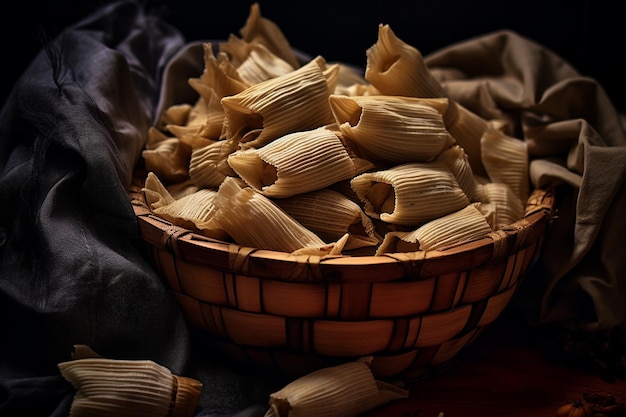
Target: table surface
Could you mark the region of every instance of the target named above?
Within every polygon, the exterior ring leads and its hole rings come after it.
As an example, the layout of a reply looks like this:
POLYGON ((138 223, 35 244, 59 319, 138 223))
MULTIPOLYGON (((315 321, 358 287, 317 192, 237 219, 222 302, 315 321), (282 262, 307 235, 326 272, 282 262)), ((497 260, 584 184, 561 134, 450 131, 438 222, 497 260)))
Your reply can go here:
POLYGON ((514 319, 504 316, 497 320, 480 335, 457 359, 450 367, 438 374, 410 384, 410 398, 392 402, 366 413, 362 417, 437 417, 441 412, 446 417, 498 416, 519 417, 556 417, 556 410, 562 405, 581 398, 584 393, 597 392, 613 395, 618 402, 626 403, 626 380, 617 378, 612 380, 602 378, 597 372, 587 371, 556 359, 554 349, 548 349, 527 334, 514 319))

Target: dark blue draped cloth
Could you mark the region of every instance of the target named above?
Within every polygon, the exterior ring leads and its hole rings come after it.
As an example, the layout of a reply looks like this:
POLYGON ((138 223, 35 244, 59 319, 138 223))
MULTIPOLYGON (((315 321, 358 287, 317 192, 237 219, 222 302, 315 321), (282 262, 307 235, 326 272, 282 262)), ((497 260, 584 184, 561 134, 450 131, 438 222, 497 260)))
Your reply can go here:
POLYGON ((175 374, 201 377, 205 386, 198 416, 244 411, 253 406, 250 414, 264 414, 267 397, 248 398, 250 381, 212 363, 190 367, 190 335, 179 308, 150 263, 138 231, 136 219, 126 191, 153 119, 159 96, 160 78, 167 61, 185 44, 178 30, 146 12, 138 3, 126 1, 107 5, 50 40, 18 81, 0 113, 0 416, 67 416, 75 389, 60 375, 57 364, 70 359, 74 344, 86 344, 105 358, 150 359, 170 369, 175 374))

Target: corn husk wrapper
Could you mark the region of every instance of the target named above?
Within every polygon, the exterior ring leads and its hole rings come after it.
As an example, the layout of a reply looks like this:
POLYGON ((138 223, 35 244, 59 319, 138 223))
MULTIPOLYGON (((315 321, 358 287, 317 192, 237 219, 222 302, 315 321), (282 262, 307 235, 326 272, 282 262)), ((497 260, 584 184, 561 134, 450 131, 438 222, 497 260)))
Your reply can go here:
POLYGON ((365 212, 372 217, 391 223, 408 226, 414 226, 434 219, 461 209, 469 204, 469 200, 459 185, 455 177, 443 162, 434 161, 427 163, 410 163, 401 165, 385 170, 364 173, 357 176, 351 180, 351 185, 363 203, 365 212))
POLYGON ((152 211, 159 216, 169 221, 182 227, 186 227, 195 228, 195 223, 200 223, 204 222, 210 218, 215 209, 213 202, 218 192, 210 189, 199 189, 195 192, 187 195, 166 205, 156 208, 152 211))
POLYGON ((148 172, 142 191, 148 207, 152 210, 174 203, 176 200, 154 172, 148 172))
POLYGON ((231 35, 226 43, 219 44, 220 51, 226 53, 229 57, 239 76, 244 82, 250 86, 288 73, 297 69, 273 53, 264 45, 260 43, 250 43, 231 35))
POLYGON ((328 97, 336 84, 336 73, 339 67, 327 67, 325 60, 321 57, 317 57, 298 69, 284 75, 254 85, 235 95, 224 97, 221 101, 225 111, 227 129, 227 136, 232 152, 238 148, 260 148, 280 136, 297 131, 316 128, 333 122, 328 97))
POLYGON ((187 164, 189 164, 189 159, 192 153, 195 148, 201 147, 209 143, 213 142, 213 140, 205 138, 194 132, 187 130, 185 126, 171 125, 167 126, 169 132, 175 135, 175 137, 179 140, 180 144, 185 146, 189 151, 186 160, 187 164))
POLYGON ((147 170, 153 172, 162 180, 168 183, 180 182, 188 178, 188 164, 191 153, 191 147, 186 143, 182 142, 176 137, 171 137, 152 126, 148 131, 148 137, 146 143, 145 148, 142 152, 142 156, 145 162, 145 166, 147 170))
POLYGON ((278 391, 270 395, 269 403, 270 407, 264 417, 325 417, 330 416, 353 417, 379 406, 394 400, 408 398, 408 391, 403 388, 381 381, 375 380, 365 359, 332 367, 324 368, 310 373, 293 381, 278 391))
POLYGON ((191 108, 187 118, 186 122, 182 124, 169 124, 165 126, 167 130, 169 125, 177 126, 184 126, 202 136, 202 131, 206 121, 209 111, 208 99, 206 102, 203 97, 199 97, 199 98, 196 102, 191 108))
POLYGON ((336 241, 324 245, 318 246, 310 246, 301 248, 294 251, 290 253, 291 256, 308 258, 312 256, 322 258, 340 256, 342 255, 342 252, 345 248, 348 242, 350 236, 347 232, 346 234, 336 241))
POLYGON ((225 115, 220 101, 221 99, 214 88, 208 86, 196 79, 190 79, 189 84, 200 96, 196 103, 202 103, 205 111, 203 115, 198 114, 196 120, 200 125, 197 131, 197 135, 209 139, 218 140, 223 139, 223 127, 225 115))
POLYGON ((259 43, 263 45, 275 55, 286 62, 294 68, 299 68, 299 63, 295 54, 288 40, 284 35, 279 26, 269 19, 262 16, 259 4, 256 2, 251 5, 248 17, 244 26, 240 31, 243 40, 249 43, 259 43))
POLYGON ((166 124, 164 131, 168 132, 179 138, 186 136, 210 137, 211 133, 207 131, 207 120, 211 111, 209 108, 209 102, 205 101, 204 97, 199 97, 191 108, 186 121, 182 124, 166 124))
POLYGON ((154 214, 180 227, 193 230, 199 233, 212 238, 221 240, 225 240, 228 236, 226 232, 218 227, 211 227, 209 221, 217 209, 214 204, 214 201, 217 196, 217 191, 211 189, 201 188, 176 200, 169 204, 158 207, 152 210, 154 214))
POLYGON ((339 69, 338 73, 337 84, 332 94, 350 96, 358 96, 377 95, 378 91, 365 79, 360 69, 358 69, 348 64, 337 62, 339 69))
MULTIPOLYGON (((285 212, 271 200, 246 185, 242 181, 232 177, 227 177, 217 191, 217 195, 213 203, 217 210, 204 226, 210 229, 223 229, 238 245, 243 246, 292 253, 299 250, 301 254, 305 248, 310 249, 310 254, 337 254, 335 250, 341 251, 343 246, 328 244, 315 234, 303 226, 285 212)), ((340 242, 345 245, 345 239, 340 242)))
POLYGON ((331 109, 342 133, 356 144, 364 158, 394 165, 410 162, 423 162, 432 160, 454 141, 446 129, 442 116, 448 104, 446 99, 421 99, 410 97, 384 96, 366 96, 352 97, 337 95, 330 95, 331 109))
POLYGON ((425 251, 442 250, 488 236, 492 229, 484 215, 478 208, 479 203, 473 203, 458 211, 433 220, 410 232, 391 232, 386 234, 383 242, 377 251, 377 255, 389 252, 398 252, 397 242, 401 241, 413 245, 404 245, 405 248, 425 251), (416 244, 418 249, 413 249, 416 244))
POLYGON ((340 193, 354 202, 360 205, 361 201, 360 199, 354 190, 351 185, 351 179, 353 178, 337 182, 328 187, 328 188, 332 190, 340 193))
POLYGON ((81 357, 65 362, 59 363, 58 367, 63 377, 77 389, 72 402, 69 417, 108 417, 112 416, 127 417, 190 417, 194 415, 198 405, 202 383, 191 378, 174 375, 167 368, 149 360, 120 360, 103 358, 88 349, 81 349, 81 357))
POLYGON ((444 116, 444 121, 448 130, 458 145, 462 147, 468 156, 469 162, 474 173, 485 177, 486 173, 481 156, 481 141, 482 135, 488 125, 487 121, 455 101, 451 101, 448 110, 444 116))
POLYGON ((495 218, 494 222, 495 228, 502 228, 511 224, 519 220, 524 216, 525 210, 525 203, 515 193, 508 184, 494 182, 486 184, 483 187, 489 203, 495 206, 495 218))
POLYGON ((221 154, 222 141, 210 141, 204 146, 193 149, 190 157, 189 166, 189 178, 194 184, 200 188, 206 188, 217 189, 224 180, 225 176, 219 169, 217 165, 221 154))
POLYGON ((496 214, 497 207, 496 204, 492 203, 476 202, 478 203, 473 203, 476 207, 481 213, 489 225, 492 230, 497 230, 498 228, 496 214))
POLYGON ((470 201, 476 201, 475 191, 477 182, 472 170, 468 157, 463 148, 458 145, 454 145, 443 152, 437 157, 437 160, 445 163, 450 171, 453 173, 459 185, 463 190, 470 201))
POLYGON ((158 120, 156 126, 160 130, 165 130, 167 125, 172 124, 178 125, 182 125, 186 124, 190 113, 192 108, 192 105, 188 103, 182 103, 180 104, 175 104, 170 106, 163 111, 158 120))
MULTIPOLYGON (((213 134, 205 136, 211 139, 222 140, 226 138, 228 127, 228 120, 221 102, 222 97, 231 96, 237 94, 249 87, 240 77, 235 68, 230 62, 226 53, 220 52, 216 57, 212 43, 203 43, 204 61, 204 70, 200 77, 196 78, 190 78, 188 81, 189 85, 200 95, 200 100, 205 100, 208 110, 204 130, 213 134)), ((220 169, 224 169, 224 175, 233 174, 220 165, 220 169)))
POLYGON ((406 96, 430 98, 438 98, 447 97, 443 88, 430 72, 420 51, 398 38, 388 24, 380 24, 378 30, 378 38, 375 44, 366 51, 367 63, 364 78, 383 94, 395 96, 406 96))
POLYGON ((321 127, 313 130, 296 132, 286 135, 259 149, 251 149, 235 152, 228 157, 228 163, 235 172, 254 189, 266 196, 282 198, 324 188, 336 182, 354 177, 360 168, 348 152, 339 137, 331 130, 321 127))
POLYGON ((213 43, 203 43, 203 49, 204 69, 199 78, 193 78, 189 79, 189 84, 202 96, 206 97, 203 93, 202 85, 211 89, 219 99, 239 93, 249 87, 247 83, 241 79, 236 69, 229 60, 228 56, 224 53, 215 54, 213 43))
POLYGON ((529 160, 526 142, 507 135, 492 127, 490 127, 485 130, 481 140, 482 152, 482 160, 491 182, 508 184, 520 200, 525 202, 528 198, 530 185, 529 178, 529 160))
POLYGON ((195 185, 188 179, 185 181, 167 185, 166 186, 167 191, 171 194, 173 198, 177 200, 182 198, 190 194, 193 194, 200 189, 195 185))
POLYGON ((477 202, 488 203, 489 199, 488 196, 484 190, 484 185, 490 181, 485 180, 481 177, 475 176, 474 192, 472 202, 477 202))
POLYGON ((321 189, 287 198, 273 199, 275 203, 301 224, 327 242, 333 242, 339 240, 348 232, 349 237, 343 249, 348 250, 361 247, 378 245, 382 239, 377 234, 371 220, 363 211, 359 205, 352 200, 337 191, 329 189, 321 189))

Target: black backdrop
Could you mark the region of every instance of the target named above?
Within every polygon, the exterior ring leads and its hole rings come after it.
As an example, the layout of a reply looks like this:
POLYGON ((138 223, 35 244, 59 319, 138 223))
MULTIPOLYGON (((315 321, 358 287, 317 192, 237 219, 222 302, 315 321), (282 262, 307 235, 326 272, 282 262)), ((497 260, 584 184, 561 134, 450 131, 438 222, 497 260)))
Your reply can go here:
MULTIPOLYGON (((511 29, 549 48, 568 61, 584 75, 594 78, 604 86, 615 105, 622 112, 626 110, 626 66, 624 62, 626 34, 625 8, 623 2, 580 0, 526 0, 522 1, 484 0, 467 1, 449 0, 418 2, 405 0, 359 1, 319 0, 311 2, 282 2, 259 0, 262 15, 277 23, 293 46, 311 55, 321 54, 328 60, 340 60, 364 67, 365 51, 376 41, 378 23, 388 23, 400 38, 416 47, 425 55, 447 45, 499 29, 511 29)), ((0 97, 3 103, 13 83, 40 48, 42 32, 50 38, 107 0, 80 0, 36 1, 12 0, 11 7, 5 4, 1 29, 2 61, 0 97)), ((144 1, 144 3, 181 31, 188 40, 209 39, 223 40, 231 33, 238 34, 248 15, 252 1, 228 0, 217 1, 171 0, 144 1)))

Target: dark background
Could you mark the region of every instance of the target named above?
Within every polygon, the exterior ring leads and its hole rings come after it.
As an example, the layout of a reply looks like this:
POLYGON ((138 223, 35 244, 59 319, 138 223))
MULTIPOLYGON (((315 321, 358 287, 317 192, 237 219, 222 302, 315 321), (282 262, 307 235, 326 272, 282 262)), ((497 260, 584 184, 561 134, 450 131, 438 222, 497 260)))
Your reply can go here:
MULTIPOLYGON (((384 0, 375 2, 361 1, 345 1, 281 2, 260 0, 261 15, 277 23, 293 47, 312 55, 320 54, 330 61, 338 60, 364 67, 366 63, 365 50, 376 42, 379 23, 387 23, 402 40, 417 48, 425 55, 445 46, 499 29, 511 29, 547 47, 568 61, 583 75, 594 78, 602 84, 619 111, 626 112, 626 18, 624 2, 577 0, 533 0, 519 1, 491 0, 461 1, 445 0, 422 2, 384 0)), ((25 1, 11 2, 13 11, 9 12, 5 2, 1 29, 2 49, 0 98, 3 102, 12 85, 38 51, 41 44, 38 37, 42 30, 50 37, 57 35, 62 29, 80 19, 93 9, 107 2, 103 0, 25 1)), ((245 23, 252 1, 163 0, 144 2, 149 9, 156 10, 163 18, 181 31, 187 40, 222 40, 232 33, 239 35, 239 30, 245 23)))

